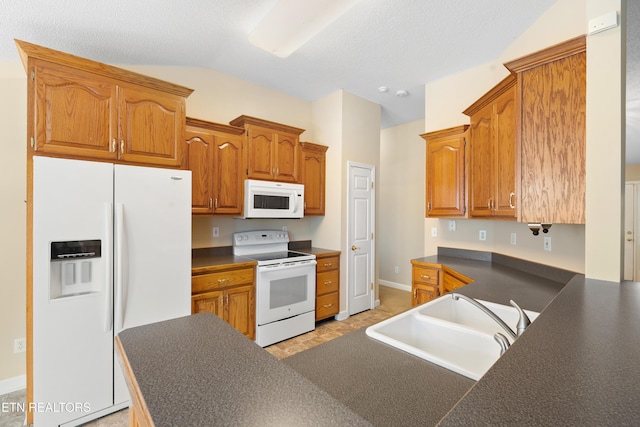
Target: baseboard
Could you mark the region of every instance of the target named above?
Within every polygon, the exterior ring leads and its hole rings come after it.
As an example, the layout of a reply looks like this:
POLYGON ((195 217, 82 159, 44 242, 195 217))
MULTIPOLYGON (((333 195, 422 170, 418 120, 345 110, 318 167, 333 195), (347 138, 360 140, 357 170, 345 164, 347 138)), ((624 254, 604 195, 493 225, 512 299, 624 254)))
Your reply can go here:
POLYGON ((341 321, 346 319, 350 317, 349 316, 348 311, 344 311, 340 312, 334 317, 335 319, 336 320, 341 321))
POLYGON ((411 293, 411 286, 384 280, 379 280, 379 285, 393 288, 406 291, 411 293))
POLYGON ((19 376, 8 378, 4 380, 0 380, 0 395, 6 394, 17 391, 22 390, 26 388, 26 375, 19 375, 19 376))

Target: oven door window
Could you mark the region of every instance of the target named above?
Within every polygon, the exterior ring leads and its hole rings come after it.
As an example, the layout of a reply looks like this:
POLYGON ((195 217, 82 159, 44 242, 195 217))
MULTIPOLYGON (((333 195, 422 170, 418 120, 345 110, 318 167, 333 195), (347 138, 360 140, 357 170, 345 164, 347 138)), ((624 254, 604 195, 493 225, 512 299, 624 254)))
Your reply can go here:
POLYGON ((308 297, 307 292, 307 276, 299 276, 297 277, 293 277, 274 280, 270 282, 270 289, 269 308, 273 310, 283 307, 289 306, 306 301, 308 297))

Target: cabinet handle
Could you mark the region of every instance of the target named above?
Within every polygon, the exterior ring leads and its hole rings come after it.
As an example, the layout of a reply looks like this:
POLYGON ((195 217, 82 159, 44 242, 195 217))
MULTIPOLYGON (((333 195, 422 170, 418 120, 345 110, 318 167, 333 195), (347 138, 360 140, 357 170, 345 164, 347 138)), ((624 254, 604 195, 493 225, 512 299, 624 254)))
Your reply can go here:
POLYGON ((330 263, 324 263, 324 265, 323 263, 324 267, 330 267, 334 264, 330 263))
POLYGON ((117 142, 115 138, 113 139, 112 140, 111 152, 115 152, 116 150, 117 142))
POLYGON ((209 206, 209 208, 212 208, 213 206, 213 201, 210 197, 209 206))
POLYGON ((326 304, 322 306, 325 308, 329 308, 333 306, 333 304, 326 304))
POLYGON ((419 276, 423 279, 429 279, 432 278, 428 275, 424 275, 422 274, 419 276))
POLYGON ((322 284, 327 285, 331 285, 332 283, 332 281, 326 281, 322 284))
POLYGON ((216 209, 217 211, 218 205, 218 200, 216 197, 214 200, 214 209, 216 209))
POLYGON ((224 279, 219 279, 217 280, 218 284, 226 284, 230 281, 229 280, 228 278, 224 279))
POLYGON ((413 293, 413 297, 416 298, 417 296, 417 289, 414 289, 413 293))
POLYGON ((515 209, 515 205, 513 204, 512 199, 515 195, 515 193, 514 192, 510 192, 509 197, 509 205, 511 209, 515 209))
POLYGON ((276 173, 275 173, 277 177, 279 174, 279 169, 280 168, 276 167, 276 173))
POLYGON ((125 146, 124 140, 121 140, 120 145, 120 150, 121 154, 124 154, 124 150, 125 146))

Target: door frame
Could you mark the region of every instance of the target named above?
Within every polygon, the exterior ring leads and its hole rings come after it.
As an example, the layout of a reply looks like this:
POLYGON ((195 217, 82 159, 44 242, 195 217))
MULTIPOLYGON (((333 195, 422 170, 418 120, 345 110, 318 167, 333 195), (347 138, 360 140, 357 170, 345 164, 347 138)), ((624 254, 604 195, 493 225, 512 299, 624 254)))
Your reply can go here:
MULTIPOLYGON (((370 170, 369 171, 371 182, 375 183, 375 165, 368 164, 351 161, 347 161, 347 204, 346 208, 347 212, 346 237, 345 246, 344 250, 347 255, 346 270, 347 290, 346 307, 346 317, 350 317, 351 291, 354 284, 352 283, 350 273, 353 268, 351 260, 351 243, 350 238, 353 227, 351 220, 351 172, 351 168, 356 167, 370 170)), ((371 195, 371 201, 369 215, 371 220, 373 236, 372 238, 370 264, 368 267, 371 280, 374 285, 370 293, 370 305, 369 309, 375 308, 375 263, 376 256, 375 245, 376 230, 375 213, 376 200, 375 197, 375 184, 373 184, 371 195)))

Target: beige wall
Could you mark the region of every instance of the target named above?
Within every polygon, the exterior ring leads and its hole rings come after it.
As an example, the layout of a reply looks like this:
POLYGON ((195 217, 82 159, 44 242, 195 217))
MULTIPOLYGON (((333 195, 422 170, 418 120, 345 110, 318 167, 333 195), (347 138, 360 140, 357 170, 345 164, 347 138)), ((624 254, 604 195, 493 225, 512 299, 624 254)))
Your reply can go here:
MULTIPOLYGON (((0 248, 0 383, 25 374, 25 353, 13 354, 14 339, 26 336, 25 328, 26 322, 26 293, 25 289, 26 273, 26 207, 26 79, 24 71, 20 63, 0 63, 0 139, 3 149, 0 158, 0 194, 2 199, 1 208, 0 235, 3 239, 0 248)), ((13 386, 5 383, 7 387, 13 386)))
MULTIPOLYGON (((626 64, 624 60, 626 47, 624 43, 625 19, 620 26, 587 37, 587 109, 586 113, 587 167, 585 273, 587 277, 601 280, 618 281, 623 278, 624 188, 624 162, 625 96, 625 80, 626 64)), ((619 0, 587 0, 587 19, 595 18, 611 11, 620 11, 623 3, 619 0)))
MULTIPOLYGON (((517 39, 493 62, 429 83, 425 87, 426 102, 425 107, 425 132, 468 123, 469 119, 461 113, 479 97, 509 74, 503 63, 577 36, 584 34, 586 26, 586 1, 559 0, 554 5, 517 39)), ((544 252, 541 236, 533 237, 525 224, 504 221, 458 220, 455 232, 448 232, 448 220, 426 219, 424 230, 424 255, 436 254, 438 246, 492 251, 581 272, 585 270, 584 252, 585 240, 585 226, 554 224, 549 234, 552 238, 552 252, 544 252), (487 231, 487 241, 479 241, 478 234, 481 229, 487 231), (511 233, 516 233, 516 246, 510 244, 511 233), (431 230, 435 227, 438 231, 438 237, 431 237, 431 230)))
POLYGON ((381 284, 402 289, 410 290, 411 278, 411 265, 409 260, 422 256, 424 248, 423 240, 425 223, 424 219, 425 199, 425 141, 419 135, 424 133, 424 119, 382 130, 381 134, 380 151, 379 196, 378 205, 379 275, 381 284), (395 274, 395 267, 399 269, 395 274))

